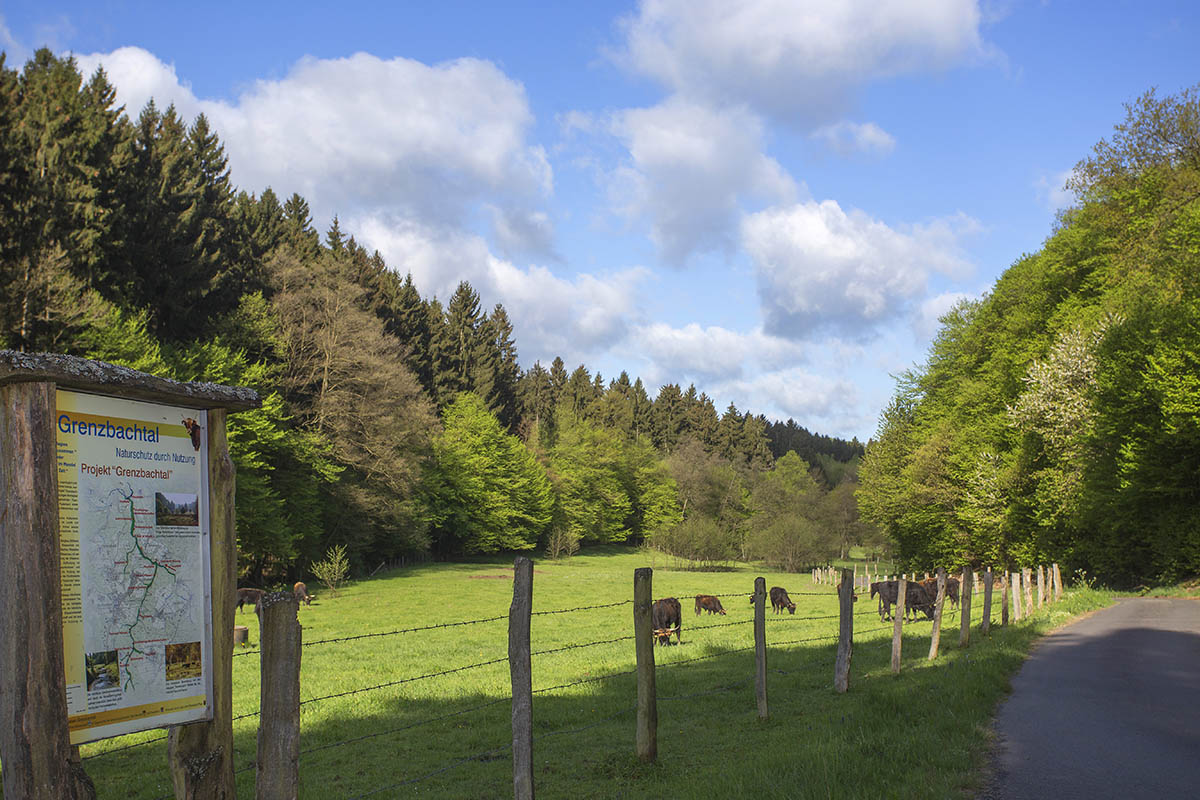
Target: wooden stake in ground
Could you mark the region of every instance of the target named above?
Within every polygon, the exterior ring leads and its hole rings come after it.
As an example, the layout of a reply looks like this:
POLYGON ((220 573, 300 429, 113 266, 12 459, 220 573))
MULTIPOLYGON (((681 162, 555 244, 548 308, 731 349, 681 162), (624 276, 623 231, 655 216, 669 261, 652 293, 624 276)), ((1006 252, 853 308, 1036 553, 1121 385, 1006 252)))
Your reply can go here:
POLYGON ((1021 595, 1022 594, 1021 581, 1021 577, 1019 572, 1014 572, 1011 574, 1013 590, 1013 597, 1014 615, 1015 621, 1021 621, 1024 617, 1021 595))
POLYGON ((907 581, 902 575, 898 581, 897 601, 895 606, 891 666, 893 674, 899 674, 901 663, 902 633, 906 604, 907 581))
POLYGON ((936 571, 937 579, 937 594, 935 606, 930 648, 928 660, 935 660, 938 656, 941 628, 946 590, 946 574, 944 568, 940 567, 936 571))
POLYGON ((974 585, 972 580, 973 572, 968 565, 963 570, 960 586, 960 610, 961 616, 959 647, 968 647, 970 637, 972 592, 968 588, 974 585))
POLYGON ((1044 570, 1043 566, 1039 564, 1037 574, 1037 604, 1039 609, 1044 606, 1046 594, 1044 580, 1044 570))
POLYGON ((515 559, 513 597, 509 614, 509 631, 508 650, 512 697, 512 735, 514 799, 519 800, 533 800, 534 796, 532 729, 533 725, 530 634, 531 630, 533 563, 528 557, 521 556, 515 559))
POLYGON ((1054 576, 1055 592, 1055 602, 1061 601, 1063 589, 1061 573, 1058 564, 1054 563, 1052 566, 1054 576))
POLYGON ((1027 567, 1022 569, 1022 578, 1024 598, 1024 604, 1026 617, 1031 616, 1034 611, 1032 577, 1032 568, 1027 567))
POLYGON ((652 762, 656 760, 657 748, 657 719, 653 628, 652 619, 652 568, 637 568, 634 577, 634 616, 637 686, 636 755, 641 761, 652 762))
POLYGON ((985 570, 984 581, 984 606, 983 619, 981 629, 983 635, 990 634, 993 588, 993 571, 990 566, 985 570))
POLYGON ((255 790, 256 800, 293 800, 298 796, 299 780, 301 627, 297 618, 298 603, 293 592, 274 592, 264 596, 260 602, 261 629, 260 634, 260 721, 258 733, 255 790))
POLYGON ((842 581, 839 586, 839 641, 835 666, 834 687, 836 692, 844 693, 849 690, 853 642, 853 629, 854 589, 853 575, 849 569, 842 569, 842 581))
POLYGON ((1006 569, 1003 575, 1002 582, 1002 597, 1001 620, 1001 625, 1006 627, 1009 623, 1009 618, 1010 614, 1009 605, 1010 583, 1009 578, 1009 574, 1006 569))
POLYGON ((767 657, 765 637, 765 598, 767 592, 765 578, 759 577, 755 580, 754 603, 754 630, 756 665, 756 699, 759 719, 765 720, 769 717, 767 699, 767 657))

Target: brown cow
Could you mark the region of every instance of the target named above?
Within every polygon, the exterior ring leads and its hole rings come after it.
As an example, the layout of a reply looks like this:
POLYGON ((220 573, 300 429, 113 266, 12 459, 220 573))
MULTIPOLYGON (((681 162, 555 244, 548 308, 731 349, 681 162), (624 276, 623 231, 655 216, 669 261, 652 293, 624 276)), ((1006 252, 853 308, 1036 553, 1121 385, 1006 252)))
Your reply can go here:
POLYGON ((237 600, 236 607, 239 612, 245 603, 253 604, 255 613, 261 612, 261 603, 266 591, 252 588, 237 588, 237 600))
POLYGON ((702 610, 706 610, 710 615, 716 613, 723 615, 727 615, 718 597, 709 595, 700 594, 695 597, 695 611, 696 615, 700 615, 702 610))
POLYGON ((681 605, 677 598, 669 597, 654 602, 652 609, 652 625, 656 639, 659 644, 669 644, 670 634, 675 633, 677 644, 681 642, 682 615, 681 605))
POLYGON ((781 613, 784 608, 788 609, 789 613, 794 615, 796 606, 790 599, 787 592, 784 588, 776 586, 769 589, 769 593, 774 613, 781 613))
POLYGON ((189 418, 183 418, 182 424, 189 434, 193 445, 197 452, 200 448, 201 442, 200 438, 201 430, 199 423, 195 419, 189 418))
POLYGON ((307 593, 307 588, 305 582, 295 582, 293 589, 294 595, 298 605, 302 602, 307 605, 310 605, 312 597, 307 593))

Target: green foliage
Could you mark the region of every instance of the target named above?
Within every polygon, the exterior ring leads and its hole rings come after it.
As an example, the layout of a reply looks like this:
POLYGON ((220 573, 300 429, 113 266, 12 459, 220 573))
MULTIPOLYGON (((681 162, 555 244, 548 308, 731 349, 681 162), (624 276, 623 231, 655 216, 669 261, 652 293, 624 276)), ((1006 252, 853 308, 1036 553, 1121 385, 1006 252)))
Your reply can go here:
POLYGON ((471 393, 462 393, 443 413, 443 431, 433 441, 434 463, 430 486, 429 506, 434 516, 435 545, 445 553, 490 553, 502 550, 525 550, 534 548, 550 523, 553 503, 550 481, 532 453, 514 436, 505 432, 480 398, 471 393))
POLYGON ((313 563, 310 568, 312 573, 329 591, 331 596, 337 596, 337 591, 346 578, 349 572, 349 564, 345 546, 339 544, 332 547, 327 551, 325 559, 313 563))

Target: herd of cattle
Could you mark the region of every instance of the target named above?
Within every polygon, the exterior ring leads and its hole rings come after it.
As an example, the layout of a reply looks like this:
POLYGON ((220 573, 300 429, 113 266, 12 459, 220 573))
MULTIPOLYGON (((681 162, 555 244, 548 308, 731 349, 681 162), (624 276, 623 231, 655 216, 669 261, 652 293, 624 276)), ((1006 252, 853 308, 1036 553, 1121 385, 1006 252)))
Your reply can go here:
MULTIPOLYGON (((653 602, 651 613, 653 630, 656 641, 660 644, 669 644, 670 637, 673 633, 676 638, 676 644, 680 642, 682 623, 682 605, 676 597, 668 597, 653 602)), ((699 594, 695 596, 695 612, 697 616, 706 611, 710 614, 727 615, 718 596, 699 594)), ((768 591, 774 613, 781 613, 786 608, 791 615, 795 613, 796 605, 790 599, 786 590, 781 587, 773 587, 768 591)), ((751 593, 749 601, 754 602, 755 596, 751 593)))
MULTIPOLYGON (((931 621, 934 617, 934 607, 937 597, 937 578, 927 578, 921 581, 906 581, 905 604, 905 616, 915 619, 918 612, 924 613, 931 621)), ((879 597, 879 613, 881 621, 892 620, 891 606, 898 603, 899 589, 899 581, 894 580, 870 583, 870 598, 879 597)), ((955 577, 947 577, 945 587, 946 597, 950 599, 952 606, 957 607, 959 600, 959 580, 955 577)))
MULTIPOLYGON (((266 594, 265 590, 250 588, 237 588, 236 593, 236 608, 240 612, 245 604, 253 605, 254 613, 260 613, 263 598, 266 594)), ((312 596, 308 594, 306 584, 302 582, 296 582, 293 587, 293 593, 298 604, 311 604, 312 596)))

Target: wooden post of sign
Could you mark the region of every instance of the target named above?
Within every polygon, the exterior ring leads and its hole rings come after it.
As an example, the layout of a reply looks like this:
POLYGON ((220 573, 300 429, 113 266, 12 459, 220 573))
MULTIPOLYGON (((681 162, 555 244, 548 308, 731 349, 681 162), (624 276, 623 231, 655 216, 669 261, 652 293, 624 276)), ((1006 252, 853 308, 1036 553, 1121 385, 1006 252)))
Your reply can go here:
POLYGON ((935 660, 938 655, 941 628, 946 590, 946 575, 944 567, 939 567, 936 572, 937 580, 937 594, 935 604, 933 625, 931 635, 931 644, 927 660, 935 660))
POLYGON ((228 800, 235 797, 232 722, 232 665, 234 612, 236 589, 236 540, 234 510, 235 469, 229 453, 226 434, 227 411, 223 409, 208 410, 211 584, 212 596, 213 720, 170 727, 168 738, 168 759, 176 800, 228 800))
POLYGON ((765 598, 767 592, 765 578, 757 576, 754 587, 754 631, 756 666, 756 696, 758 715, 759 719, 764 720, 768 718, 767 687, 767 657, 765 635, 765 598))
POLYGON ((1021 581, 1019 572, 1013 572, 1011 575, 1013 591, 1012 592, 1013 600, 1014 620, 1020 622, 1024 617, 1021 598, 1021 581))
POLYGON ((993 571, 991 566, 986 568, 983 581, 984 603, 983 617, 981 631, 984 636, 990 634, 993 590, 993 571))
POLYGON ((960 603, 961 609, 960 632, 960 647, 968 646, 970 637, 971 617, 971 602, 974 594, 969 590, 973 585, 973 570, 967 565, 963 570, 960 586, 960 603))
POLYGON ((892 650, 891 667, 893 674, 899 674, 901 665, 902 632, 906 605, 907 582, 903 575, 898 579, 897 590, 897 601, 895 605, 892 650))
POLYGON ((1022 577, 1025 614, 1027 618, 1032 615, 1034 611, 1032 577, 1032 568, 1027 567, 1022 569, 1022 577))
POLYGON ((1001 615, 1001 625, 1006 627, 1009 623, 1009 618, 1010 614, 1009 605, 1009 596, 1010 592, 1009 583, 1009 574, 1006 568, 1002 578, 1002 592, 1001 615))
POLYGON ((657 747, 657 719, 653 628, 652 617, 652 568, 637 568, 634 575, 634 618, 637 685, 636 751, 640 761, 651 762, 656 761, 657 747))
POLYGON ((1054 577, 1054 583, 1055 601, 1057 602, 1061 601, 1063 589, 1062 580, 1059 564, 1055 563, 1052 566, 1054 577))
POLYGON ((95 789, 81 764, 73 759, 69 736, 63 648, 58 484, 55 427, 55 384, 48 382, 0 384, 0 614, 5 630, 0 639, 0 760, 3 764, 3 796, 8 800, 30 800, 34 798, 95 799, 95 789))
POLYGON ((531 666, 531 627, 533 580, 533 562, 527 557, 522 556, 515 559, 513 597, 509 615, 509 638, 508 645, 512 698, 512 735, 514 799, 519 800, 534 800, 533 759, 533 708, 531 666))
POLYGON ((854 577, 849 569, 842 568, 842 580, 839 586, 839 639, 835 666, 834 687, 836 692, 844 693, 849 690, 853 643, 853 612, 855 596, 854 589, 854 577))
POLYGON ((293 592, 272 592, 263 597, 260 604, 261 629, 260 634, 260 705, 261 713, 258 733, 255 787, 256 800, 293 800, 298 796, 299 784, 301 627, 298 621, 298 602, 293 592))

